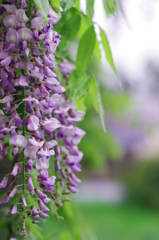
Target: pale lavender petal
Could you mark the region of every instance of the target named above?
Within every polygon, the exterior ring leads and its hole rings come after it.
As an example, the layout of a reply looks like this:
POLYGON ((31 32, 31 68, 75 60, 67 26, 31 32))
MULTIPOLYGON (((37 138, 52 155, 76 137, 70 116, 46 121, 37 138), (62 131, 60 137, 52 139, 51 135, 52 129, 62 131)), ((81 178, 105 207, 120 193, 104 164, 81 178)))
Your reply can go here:
POLYGON ((9 194, 7 192, 7 194, 0 202, 0 204, 4 204, 8 203, 9 199, 9 194))
POLYGON ((21 197, 21 200, 24 207, 28 207, 27 206, 26 200, 23 194, 21 197))
POLYGON ((42 200, 48 197, 47 196, 47 195, 42 192, 37 188, 35 188, 35 191, 40 199, 42 200))
POLYGON ((18 189, 18 187, 16 185, 10 193, 9 196, 11 198, 13 198, 18 189))
POLYGON ((36 155, 38 148, 38 147, 33 146, 29 146, 24 150, 24 154, 26 158, 32 159, 36 159, 36 155))
POLYGON ((50 202, 52 200, 50 198, 46 197, 47 198, 41 200, 45 203, 45 204, 50 202))
POLYGON ((14 204, 12 210, 11 211, 12 216, 13 215, 17 213, 17 204, 14 204))
POLYGON ((69 190, 73 193, 76 193, 80 191, 76 188, 71 186, 69 186, 69 190))
POLYGON ((44 212, 49 212, 50 211, 49 208, 46 207, 41 200, 38 200, 38 204, 40 208, 41 211, 44 212))
POLYGON ((49 167, 49 160, 44 157, 39 158, 36 162, 36 166, 35 164, 37 170, 39 171, 42 170, 47 170, 49 167))
POLYGON ((43 24, 43 20, 41 16, 39 17, 34 17, 31 22, 31 28, 38 30, 40 30, 41 29, 43 24))
POLYGON ((33 34, 31 30, 27 28, 22 28, 18 30, 18 34, 20 42, 22 40, 28 41, 32 41, 33 39, 33 34))
POLYGON ((17 16, 13 14, 14 15, 9 15, 4 18, 3 21, 5 27, 8 28, 17 28, 19 21, 18 23, 18 19, 17 16))
POLYGON ((0 188, 5 188, 7 186, 8 176, 9 175, 5 175, 0 184, 0 188))
POLYGON ((39 215, 40 217, 44 219, 44 218, 48 218, 49 216, 49 215, 42 212, 40 212, 39 215))
POLYGON ((16 12, 16 14, 18 18, 20 23, 27 23, 29 20, 30 19, 26 16, 25 11, 26 10, 18 9, 16 12))
POLYGON ((6 37, 6 41, 10 43, 10 42, 15 43, 19 42, 18 41, 18 35, 17 31, 11 28, 9 28, 9 30, 7 32, 6 37))
POLYGON ((28 184, 28 188, 31 193, 32 196, 34 193, 34 186, 32 180, 31 176, 30 178, 29 176, 27 179, 28 184))
POLYGON ((55 118, 51 118, 49 119, 45 121, 44 121, 43 125, 45 129, 52 132, 53 131, 61 126, 60 122, 55 118))
POLYGON ((34 115, 30 115, 28 121, 27 129, 30 131, 36 131, 39 127, 39 119, 34 115))
POLYGON ((41 142, 36 141, 34 137, 30 137, 29 140, 29 141, 33 146, 42 147, 45 141, 39 141, 41 142))
POLYGON ((21 148, 26 148, 27 144, 27 140, 24 136, 20 135, 16 134, 18 135, 14 135, 10 140, 9 143, 11 146, 15 146, 21 148))
POLYGON ((39 209, 38 211, 34 205, 32 205, 31 208, 31 213, 34 217, 39 214, 39 209))
POLYGON ((5 10, 9 13, 14 13, 12 14, 16 13, 17 9, 15 5, 3 4, 5 5, 1 4, 1 6, 5 8, 5 10))
POLYGON ((20 75, 19 78, 19 86, 26 87, 24 86, 28 86, 27 78, 22 75, 20 75))
POLYGON ((16 163, 13 168, 12 172, 11 173, 12 176, 16 176, 18 172, 19 166, 19 165, 20 164, 16 163))

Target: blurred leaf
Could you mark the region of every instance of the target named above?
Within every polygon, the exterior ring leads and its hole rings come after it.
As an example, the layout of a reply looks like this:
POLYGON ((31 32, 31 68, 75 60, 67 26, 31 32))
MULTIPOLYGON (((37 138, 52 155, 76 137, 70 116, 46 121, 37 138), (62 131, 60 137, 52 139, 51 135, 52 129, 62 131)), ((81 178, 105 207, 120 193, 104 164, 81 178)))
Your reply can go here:
POLYGON ((86 31, 88 28, 92 26, 92 21, 90 21, 86 15, 82 13, 80 14, 81 18, 81 22, 80 27, 78 34, 78 38, 80 39, 86 31))
POLYGON ((98 101, 97 97, 98 87, 95 79, 93 77, 91 80, 91 85, 89 91, 91 98, 91 100, 96 111, 99 112, 98 109, 98 101))
POLYGON ((80 10, 80 0, 75 0, 75 5, 78 10, 80 10))
POLYGON ((79 43, 78 51, 77 52, 76 65, 77 69, 81 71, 81 72, 85 70, 87 67, 91 59, 95 45, 96 36, 93 25, 84 33, 84 34, 80 40, 79 43))
POLYGON ((103 46, 105 53, 105 55, 109 64, 113 71, 115 75, 117 80, 120 87, 121 89, 122 87, 120 80, 118 78, 114 63, 111 51, 109 44, 109 42, 106 35, 104 31, 100 28, 100 33, 103 46))
POLYGON ((91 78, 88 78, 86 79, 79 84, 76 88, 75 90, 74 88, 73 97, 73 98, 75 102, 79 99, 86 95, 88 92, 91 81, 91 78))
MULTIPOLYGON (((49 10, 49 1, 47 0, 34 0, 37 10, 40 12, 43 18, 45 25, 47 23, 47 19, 49 10)), ((53 0, 49 0, 51 1, 53 0)))
POLYGON ((117 0, 103 0, 103 4, 105 11, 107 15, 112 14, 112 15, 116 12, 118 11, 118 5, 117 0))
POLYGON ((104 110, 102 102, 101 95, 99 89, 98 90, 97 94, 98 106, 98 111, 100 118, 101 122, 104 132, 106 132, 105 122, 104 117, 104 110))
MULTIPOLYGON (((51 6, 58 15, 59 17, 60 11, 60 0, 49 0, 49 2, 51 6)), ((43 0, 45 1, 47 0, 43 0)))
POLYGON ((61 4, 62 7, 64 11, 66 11, 72 7, 74 6, 75 2, 75 0, 64 0, 66 1, 62 1, 61 4), (63 4, 63 5, 62 6, 62 4, 63 4))
POLYGON ((89 19, 92 20, 94 13, 94 0, 86 0, 86 12, 89 19))
POLYGON ((100 47, 100 43, 96 38, 96 41, 94 51, 94 55, 95 59, 99 62, 101 62, 101 52, 100 47))
POLYGON ((27 224, 29 229, 37 236, 38 236, 38 239, 42 239, 43 240, 44 239, 42 235, 40 230, 41 228, 37 225, 33 224, 33 223, 28 221, 27 224))
POLYGON ((73 15, 72 17, 65 21, 65 22, 60 32, 60 34, 62 35, 62 39, 63 37, 65 41, 73 41, 75 38, 78 32, 80 25, 80 21, 81 19, 79 14, 75 14, 77 15, 73 15))
POLYGON ((73 239, 69 232, 65 231, 62 231, 60 235, 61 239, 62 240, 73 240, 73 239))

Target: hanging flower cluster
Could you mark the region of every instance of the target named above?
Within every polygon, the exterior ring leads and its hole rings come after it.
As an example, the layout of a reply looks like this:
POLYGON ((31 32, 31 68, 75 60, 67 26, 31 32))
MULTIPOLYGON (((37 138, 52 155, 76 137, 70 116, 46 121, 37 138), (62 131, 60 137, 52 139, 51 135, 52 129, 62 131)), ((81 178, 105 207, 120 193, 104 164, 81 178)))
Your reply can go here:
MULTIPOLYGON (((23 221, 19 223, 18 230, 22 236, 27 237, 26 224, 28 216, 31 218, 33 223, 38 223, 37 218, 48 218, 49 208, 45 205, 53 199, 56 207, 61 207, 64 201, 69 201, 69 199, 64 197, 66 194, 78 192, 77 186, 80 181, 74 174, 81 171, 81 167, 80 162, 84 153, 79 151, 77 146, 85 132, 74 125, 74 123, 80 121, 84 113, 81 111, 76 111, 76 106, 67 100, 67 95, 54 70, 55 64, 55 58, 54 53, 60 41, 60 36, 57 32, 53 31, 53 25, 58 22, 58 16, 50 6, 48 16, 48 23, 44 24, 41 14, 36 9, 29 1, 22 0, 18 1, 10 0, 6 0, 0 7, 0 113, 0 159, 3 159, 11 148, 14 159, 14 164, 12 172, 5 175, 0 184, 0 188, 8 187, 9 190, 4 198, 0 200, 0 204, 5 204, 18 193, 21 192, 20 203, 14 204, 11 210, 6 216, 9 217, 15 214, 21 215, 23 221), (38 204, 29 206, 28 205, 27 199, 31 195, 38 204), (17 206, 21 206, 21 213, 17 206), (20 180, 21 184, 16 185, 20 180), (18 181, 18 176, 22 177, 18 181)), ((61 72, 66 79, 74 67, 64 59, 59 66, 61 72)))

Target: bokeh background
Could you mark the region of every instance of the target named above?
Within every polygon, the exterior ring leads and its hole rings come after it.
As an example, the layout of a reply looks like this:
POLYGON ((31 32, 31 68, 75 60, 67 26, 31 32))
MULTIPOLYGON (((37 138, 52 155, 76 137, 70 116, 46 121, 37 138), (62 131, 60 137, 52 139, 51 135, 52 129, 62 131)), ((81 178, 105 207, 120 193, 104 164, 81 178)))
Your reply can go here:
MULTIPOLYGON (((87 134, 83 139, 79 147, 84 153, 82 164, 83 171, 78 176, 83 180, 79 187, 81 191, 72 198, 72 203, 65 203, 63 207, 59 210, 59 214, 65 217, 63 221, 57 222, 55 217, 52 213, 50 218, 43 222, 38 231, 30 224, 33 234, 29 235, 29 239, 76 240, 159 240, 159 45, 158 47, 159 39, 158 29, 159 21, 159 0, 119 0, 119 5, 118 12, 113 15, 106 15, 102 4, 102 0, 95 0, 95 12, 93 20, 101 26, 106 32, 109 41, 117 72, 123 87, 121 91, 113 73, 109 67, 103 52, 102 57, 102 67, 91 62, 88 71, 94 71, 100 83, 102 91, 101 93, 105 112, 105 122, 108 133, 104 133, 98 116, 92 106, 90 98, 86 99, 87 112, 79 126, 85 130, 87 134)), ((11 226, 7 219, 3 217, 5 209, 1 210, 0 233, 0 239, 8 239, 9 231, 11 231, 11 226)), ((8 171, 8 167, 5 162, 1 169, 1 174, 8 171)), ((86 10, 85 1, 81 0, 81 9, 85 14, 86 10)), ((74 45, 69 49, 73 60, 74 56, 74 45)))

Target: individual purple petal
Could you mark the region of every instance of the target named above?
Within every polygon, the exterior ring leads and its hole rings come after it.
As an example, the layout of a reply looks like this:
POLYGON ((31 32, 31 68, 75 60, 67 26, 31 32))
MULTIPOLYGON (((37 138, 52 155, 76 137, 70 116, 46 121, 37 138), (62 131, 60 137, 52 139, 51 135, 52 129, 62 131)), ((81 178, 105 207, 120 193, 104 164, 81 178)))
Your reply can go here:
POLYGON ((45 141, 39 141, 41 142, 36 141, 34 137, 30 137, 29 140, 30 144, 31 144, 36 147, 42 147, 45 141))
POLYGON ((45 129, 52 132, 53 131, 61 126, 60 122, 55 118, 51 118, 49 119, 45 121, 44 121, 43 125, 45 129))
POLYGON ((11 211, 12 216, 13 215, 17 213, 17 204, 14 204, 12 210, 11 211))
POLYGON ((29 19, 26 15, 25 12, 25 10, 19 9, 16 11, 16 16, 18 17, 19 21, 21 24, 26 23, 30 20, 29 19))
POLYGON ((8 203, 9 199, 9 194, 7 192, 7 194, 0 202, 0 204, 4 204, 8 203))
POLYGON ((55 155, 55 154, 54 150, 48 150, 44 151, 43 149, 40 149, 38 152, 39 155, 46 156, 51 156, 55 155))
POLYGON ((80 179, 76 177, 74 173, 71 173, 70 176, 74 182, 76 182, 78 184, 82 181, 80 179))
POLYGON ((24 154, 26 158, 34 160, 32 159, 36 159, 36 155, 38 148, 39 147, 33 146, 29 146, 24 150, 24 154))
POLYGON ((34 115, 30 115, 28 119, 28 123, 27 128, 29 131, 36 131, 39 127, 39 119, 34 115))
POLYGON ((27 28, 22 28, 18 30, 18 36, 20 41, 24 40, 27 41, 32 41, 33 39, 33 34, 31 30, 27 28))
POLYGON ((18 41, 18 35, 17 31, 11 28, 9 28, 9 30, 7 32, 6 37, 6 41, 10 43, 17 43, 18 41))
POLYGON ((69 186, 71 186, 76 187, 77 185, 77 183, 73 181, 69 176, 68 178, 68 182, 69 186))
POLYGON ((74 65, 69 63, 66 59, 63 59, 59 65, 59 68, 61 72, 63 75, 67 75, 70 74, 71 71, 75 69, 75 66, 74 65))
POLYGON ((81 170, 81 165, 77 163, 71 165, 73 171, 76 172, 80 172, 81 170))
POLYGON ((43 22, 43 20, 41 16, 39 17, 34 17, 31 22, 31 28, 34 29, 39 30, 37 31, 41 30, 43 22))
POLYGON ((16 176, 18 172, 19 166, 19 165, 20 164, 16 163, 13 168, 12 172, 11 173, 12 176, 16 176))
POLYGON ((16 185, 10 193, 9 196, 11 198, 13 198, 18 189, 18 187, 16 185))
POLYGON ((3 6, 4 8, 8 13, 12 13, 12 14, 16 13, 17 9, 15 5, 3 4, 1 4, 2 8, 3 6))
POLYGON ((40 212, 39 215, 40 217, 44 219, 44 218, 48 218, 49 216, 49 215, 42 212, 40 212))
POLYGON ((13 58, 12 56, 8 56, 8 57, 1 61, 1 65, 6 67, 9 66, 13 58))
POLYGON ((9 143, 11 146, 15 146, 20 148, 24 148, 22 149, 26 148, 27 144, 27 140, 24 136, 20 135, 16 134, 18 135, 13 136, 10 140, 9 143))
POLYGON ((48 178, 48 174, 47 170, 42 170, 41 172, 40 170, 40 174, 39 177, 42 182, 44 180, 45 182, 48 178))
POLYGON ((37 161, 35 167, 36 165, 36 168, 38 171, 43 170, 47 170, 49 167, 49 160, 45 157, 40 157, 37 161))
POLYGON ((27 7, 27 4, 25 0, 21 0, 21 8, 23 9, 27 7))
POLYGON ((12 96, 5 96, 4 98, 0 100, 0 103, 5 103, 10 102, 14 100, 12 96))
POLYGON ((41 201, 43 201, 44 204, 45 202, 45 204, 50 202, 51 200, 51 199, 47 197, 41 201))
POLYGON ((27 78, 25 76, 21 75, 19 77, 19 86, 26 87, 28 86, 27 78))
POLYGON ((34 215, 34 217, 39 214, 39 209, 38 211, 34 205, 32 205, 31 208, 31 213, 33 217, 34 215))
POLYGON ((76 188, 72 186, 69 186, 69 190, 73 193, 76 193, 80 191, 76 188))
POLYGON ((29 159, 26 166, 28 168, 26 169, 32 170, 33 162, 31 159, 29 159))
POLYGON ((17 28, 19 21, 18 23, 18 19, 17 16, 13 14, 14 15, 10 15, 6 16, 3 20, 3 23, 6 28, 17 28))
POLYGON ((64 169, 59 170, 61 171, 61 174, 64 179, 68 178, 67 177, 66 173, 65 173, 64 169))
POLYGON ((0 184, 0 188, 5 188, 7 186, 8 176, 9 175, 5 175, 0 184))
POLYGON ((58 144, 57 141, 53 140, 52 140, 48 142, 45 142, 44 146, 49 149, 54 147, 58 144))
POLYGON ((12 155, 13 157, 17 155, 18 151, 18 147, 15 147, 12 152, 12 155))
POLYGON ((53 78, 57 76, 49 67, 45 66, 44 69, 45 73, 47 77, 53 77, 53 78))
MULTIPOLYGON (((41 211, 44 212, 49 212, 50 211, 49 208, 46 207, 41 200, 38 200, 38 204, 40 208, 41 211)), ((39 215, 40 215, 40 214, 39 213, 39 215)))
POLYGON ((28 188, 32 196, 33 194, 34 196, 35 191, 34 193, 34 186, 32 180, 31 176, 30 178, 29 176, 27 179, 28 184, 28 188))
POLYGON ((35 191, 40 199, 42 200, 48 197, 47 196, 47 195, 42 192, 37 188, 35 188, 35 191))
POLYGON ((26 200, 23 194, 21 197, 21 200, 24 207, 28 207, 27 206, 26 200))

